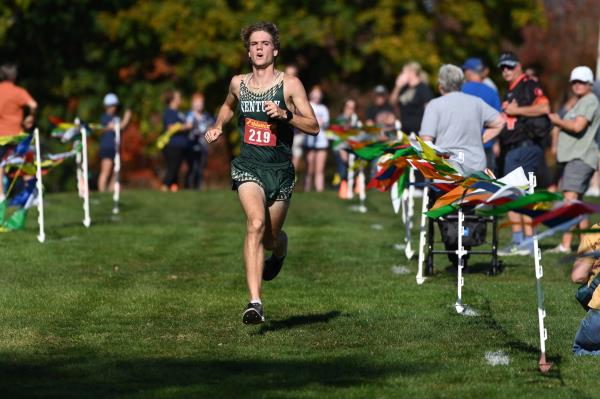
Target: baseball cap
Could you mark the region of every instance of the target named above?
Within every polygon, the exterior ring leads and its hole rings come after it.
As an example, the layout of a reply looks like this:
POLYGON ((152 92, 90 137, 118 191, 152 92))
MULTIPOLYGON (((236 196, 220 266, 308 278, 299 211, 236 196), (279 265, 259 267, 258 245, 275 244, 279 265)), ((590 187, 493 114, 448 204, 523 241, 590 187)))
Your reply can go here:
POLYGON ((484 68, 484 64, 480 58, 472 57, 473 58, 468 58, 463 64, 461 68, 464 70, 471 70, 477 72, 482 72, 484 68))
POLYGON ((519 63, 519 61, 517 57, 514 53, 510 52, 505 52, 500 55, 499 61, 497 65, 499 67, 505 66, 514 67, 519 63))
POLYGON ((104 96, 103 103, 105 107, 114 106, 119 104, 119 100, 116 94, 112 93, 109 93, 104 96))
POLYGON ((384 85, 377 85, 374 89, 374 93, 377 94, 387 94, 388 90, 387 89, 384 85))
POLYGON ((591 69, 589 67, 585 66, 578 66, 572 70, 570 77, 570 81, 580 81, 592 84, 594 83, 593 73, 591 69))

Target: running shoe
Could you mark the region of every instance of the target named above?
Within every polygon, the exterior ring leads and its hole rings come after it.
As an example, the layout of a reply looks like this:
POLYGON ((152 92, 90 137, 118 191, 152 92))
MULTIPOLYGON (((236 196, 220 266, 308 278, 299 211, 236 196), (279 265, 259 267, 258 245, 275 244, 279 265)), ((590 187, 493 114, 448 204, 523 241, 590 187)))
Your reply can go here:
POLYGON ((533 255, 533 251, 529 249, 518 249, 518 245, 512 245, 508 250, 504 249, 498 250, 497 254, 499 255, 497 256, 529 256, 533 255))
POLYGON ((280 272, 284 262, 286 256, 280 257, 272 255, 264 261, 263 275, 263 280, 270 281, 274 279, 280 272))
POLYGON ((263 312, 263 308, 262 304, 258 303, 249 303, 244 311, 242 316, 242 320, 244 324, 259 324, 264 322, 265 318, 263 312))
POLYGON ((569 249, 562 246, 562 244, 558 244, 557 246, 551 249, 545 251, 545 253, 554 254, 566 254, 570 252, 570 250, 569 249))
POLYGON ((283 257, 272 255, 264 261, 263 270, 263 280, 268 281, 273 280, 280 272, 287 254, 288 238, 284 231, 282 231, 283 237, 284 253, 283 257))

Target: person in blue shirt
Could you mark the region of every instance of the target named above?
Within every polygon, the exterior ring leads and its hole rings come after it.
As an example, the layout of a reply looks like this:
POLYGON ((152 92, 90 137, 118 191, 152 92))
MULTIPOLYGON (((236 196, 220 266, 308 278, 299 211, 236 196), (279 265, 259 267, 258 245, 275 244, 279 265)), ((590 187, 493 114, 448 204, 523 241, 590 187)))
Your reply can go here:
MULTIPOLYGON (((461 90, 464 93, 478 97, 497 111, 501 112, 501 103, 498 92, 483 82, 485 66, 480 58, 468 58, 462 66, 464 72, 465 80, 461 90)), ((500 148, 496 139, 484 144, 484 149, 486 156, 487 168, 496 173, 496 157, 499 156, 500 148)))
POLYGON ((181 105, 181 93, 176 90, 168 90, 164 96, 164 101, 167 107, 163 113, 163 124, 165 132, 175 124, 180 124, 179 131, 170 137, 169 141, 163 150, 167 168, 161 189, 161 191, 167 191, 176 192, 179 188, 177 183, 180 168, 189 144, 188 133, 192 127, 191 123, 186 121, 186 115, 178 109, 181 105))
POLYGON ((125 112, 122 119, 118 116, 119 100, 116 94, 112 93, 107 93, 102 101, 106 111, 101 115, 100 122, 103 127, 103 132, 100 138, 100 146, 99 155, 101 162, 100 167, 100 171, 98 179, 98 190, 103 193, 108 188, 112 191, 114 187, 115 177, 113 173, 114 159, 116 155, 115 128, 115 123, 120 122, 121 133, 126 128, 130 121, 131 117, 131 112, 128 108, 125 112))
POLYGON ((196 93, 192 96, 191 105, 191 109, 187 115, 187 122, 192 125, 189 136, 188 148, 186 154, 186 160, 188 164, 188 170, 185 182, 185 188, 200 189, 202 184, 203 176, 208 157, 208 146, 205 138, 205 134, 209 127, 215 123, 215 119, 210 114, 204 110, 204 95, 201 93, 196 93))

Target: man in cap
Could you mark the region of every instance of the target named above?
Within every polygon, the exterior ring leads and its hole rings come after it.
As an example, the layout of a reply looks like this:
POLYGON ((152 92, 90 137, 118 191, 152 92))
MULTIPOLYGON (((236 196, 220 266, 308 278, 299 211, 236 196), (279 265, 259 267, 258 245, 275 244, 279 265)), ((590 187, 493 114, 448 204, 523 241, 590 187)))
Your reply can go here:
MULTIPOLYGON (((501 111, 501 103, 498 93, 494 89, 483 83, 483 75, 485 67, 480 58, 468 58, 462 66, 464 72, 465 82, 460 90, 464 93, 472 95, 480 98, 487 104, 499 112, 501 111)), ((496 173, 496 158, 499 154, 499 146, 496 140, 492 140, 484 143, 484 149, 486 157, 486 164, 488 168, 496 173)))
POLYGON ((388 91, 384 85, 378 85, 373 89, 374 98, 374 102, 367 109, 365 114, 366 120, 366 124, 370 126, 375 125, 381 124, 381 122, 387 119, 390 114, 395 116, 393 107, 389 104, 388 99, 388 91))
MULTIPOLYGON (((499 137, 504 162, 502 175, 505 175, 522 166, 526 173, 535 172, 543 161, 544 151, 537 136, 536 125, 539 120, 550 112, 549 101, 542 91, 538 81, 528 78, 523 72, 521 64, 515 54, 511 52, 501 54, 498 65, 502 72, 502 76, 508 84, 508 88, 502 106, 506 124, 499 137)), ((512 245, 509 251, 499 251, 499 255, 531 255, 533 248, 518 251, 517 247, 523 240, 532 236, 531 218, 527 217, 515 212, 509 212, 509 217, 512 227, 512 245)))

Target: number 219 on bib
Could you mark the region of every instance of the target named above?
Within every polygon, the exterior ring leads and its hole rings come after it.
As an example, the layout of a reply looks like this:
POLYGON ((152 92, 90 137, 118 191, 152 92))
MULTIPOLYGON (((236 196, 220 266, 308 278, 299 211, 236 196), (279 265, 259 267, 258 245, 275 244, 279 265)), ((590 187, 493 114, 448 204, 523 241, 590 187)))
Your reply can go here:
POLYGON ((246 118, 245 122, 244 131, 244 143, 260 146, 268 146, 272 147, 276 145, 277 140, 277 136, 271 130, 269 123, 262 121, 258 121, 250 118, 246 118))

